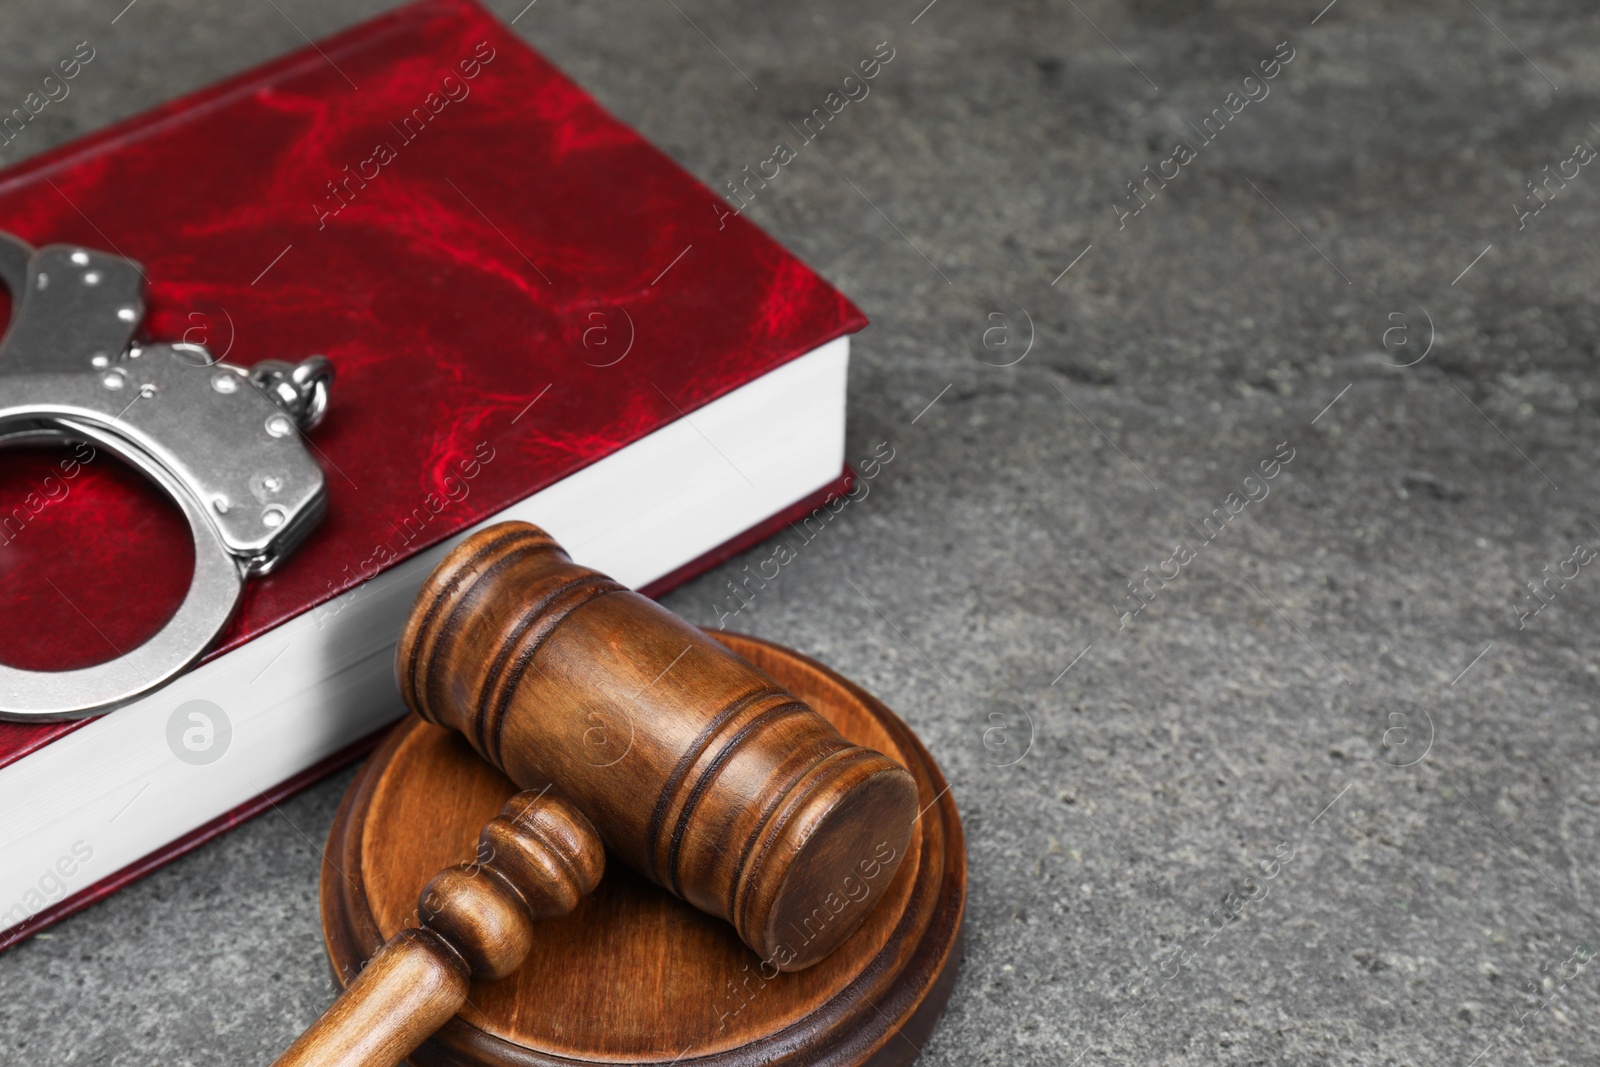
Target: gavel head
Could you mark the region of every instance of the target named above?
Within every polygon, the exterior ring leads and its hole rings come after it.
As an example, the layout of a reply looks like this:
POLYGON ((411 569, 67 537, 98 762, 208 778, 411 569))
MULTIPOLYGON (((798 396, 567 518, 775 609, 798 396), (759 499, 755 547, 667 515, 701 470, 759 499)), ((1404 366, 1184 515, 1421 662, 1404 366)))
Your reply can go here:
POLYGON ((406 703, 424 719, 457 730, 522 789, 554 788, 589 818, 613 855, 698 908, 730 921, 746 944, 781 971, 799 970, 823 958, 860 924, 887 888, 910 840, 918 803, 912 775, 884 755, 848 742, 822 717, 751 664, 650 600, 571 560, 543 529, 524 523, 501 523, 467 538, 436 568, 419 594, 397 649, 397 676, 406 703))

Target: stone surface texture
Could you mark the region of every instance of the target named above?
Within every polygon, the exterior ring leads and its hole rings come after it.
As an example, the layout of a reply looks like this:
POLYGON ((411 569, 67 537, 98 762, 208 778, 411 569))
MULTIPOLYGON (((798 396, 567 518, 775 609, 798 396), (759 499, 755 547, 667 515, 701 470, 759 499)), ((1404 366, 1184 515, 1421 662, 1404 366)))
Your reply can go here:
MULTIPOLYGON (((854 502, 726 624, 816 655, 880 695, 919 732, 951 778, 970 841, 968 956, 948 1010, 922 1055, 926 1064, 1592 1064, 1600 1061, 1600 693, 1594 638, 1600 569, 1583 567, 1535 616, 1528 587, 1599 538, 1599 175, 1573 160, 1579 142, 1600 148, 1600 13, 1578 1, 1052 0, 765 4, 490 0, 524 37, 713 188, 763 159, 882 41, 896 57, 750 207, 751 216, 855 299, 874 321, 853 349, 848 454, 862 460, 887 441, 894 455, 854 502), (1292 56, 1266 84, 1244 79, 1275 53, 1292 56), (1228 122, 1207 141, 1213 108, 1228 122)), ((316 909, 319 850, 349 773, 336 776, 0 958, 0 1061, 10 1064, 266 1064, 331 998, 316 909)), ((135 0, 61 0, 0 7, 0 110, 86 38, 99 57, 4 158, 40 150, 377 13, 371 0, 135 0)), ((667 597, 668 606, 708 626, 728 607, 728 579, 773 551, 769 543, 667 597)))

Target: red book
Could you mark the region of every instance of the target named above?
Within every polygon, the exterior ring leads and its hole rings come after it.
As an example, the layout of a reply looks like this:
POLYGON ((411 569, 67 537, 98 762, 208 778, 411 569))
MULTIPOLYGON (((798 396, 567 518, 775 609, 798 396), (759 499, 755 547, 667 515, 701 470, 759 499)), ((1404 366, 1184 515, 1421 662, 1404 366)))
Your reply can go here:
MULTIPOLYGON (((63 724, 0 724, 0 948, 117 888, 359 754, 367 738, 402 712, 392 678, 392 647, 416 586, 451 543, 485 522, 516 516, 544 524, 581 562, 658 593, 798 518, 844 487, 843 408, 848 339, 866 320, 844 297, 594 101, 471 0, 423 0, 0 173, 0 226, 35 244, 77 243, 137 259, 148 277, 147 338, 201 343, 236 365, 325 353, 337 369, 327 419, 307 437, 328 479, 328 511, 310 537, 269 577, 252 579, 232 625, 201 664, 165 687, 103 717, 63 724)), ((152 636, 184 596, 193 560, 184 519, 162 496, 108 454, 85 447, 7 451, 0 479, 0 661, 40 671, 107 660, 152 636)))

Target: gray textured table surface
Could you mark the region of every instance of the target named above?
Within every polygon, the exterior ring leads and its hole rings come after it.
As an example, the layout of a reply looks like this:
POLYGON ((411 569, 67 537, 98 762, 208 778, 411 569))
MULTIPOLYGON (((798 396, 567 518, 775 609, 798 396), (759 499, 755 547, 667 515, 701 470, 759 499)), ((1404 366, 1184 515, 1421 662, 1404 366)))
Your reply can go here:
MULTIPOLYGON (((1554 571, 1596 532, 1598 177, 1572 160, 1577 142, 1600 146, 1600 17, 1577 0, 1289 3, 1084 0, 788 5, 542 0, 515 27, 611 108, 712 185, 758 159, 882 40, 897 50, 887 70, 752 207, 751 216, 860 302, 875 323, 858 341, 851 381, 849 454, 892 441, 896 459, 736 622, 818 656, 877 691, 919 731, 951 777, 970 843, 969 955, 925 1063, 1600 1063, 1600 927, 1595 626, 1600 577, 1584 568, 1534 617, 1524 583, 1554 571), (1281 448, 1293 458, 1211 539, 1229 495, 1281 448), (1174 176, 1136 216, 1127 185, 1148 166, 1174 176), (1525 182, 1578 170, 1535 217, 1525 182), (1177 572, 1136 615, 1129 578, 1177 572), (1283 42, 1293 56, 1266 85, 1242 79, 1283 42), (1210 142, 1195 128, 1216 107, 1230 120, 1210 142)), ((266 1064, 330 998, 315 904, 319 846, 349 775, 341 774, 0 958, 0 1059, 7 1063, 266 1064)), ((9 151, 34 152, 376 13, 379 2, 136 0, 77 0, 0 8, 0 100, 20 99, 58 56, 86 37, 100 52, 91 71, 9 151)), ((726 568, 668 597, 688 617, 712 623, 726 568)), ((523 0, 492 0, 508 20, 523 0)))

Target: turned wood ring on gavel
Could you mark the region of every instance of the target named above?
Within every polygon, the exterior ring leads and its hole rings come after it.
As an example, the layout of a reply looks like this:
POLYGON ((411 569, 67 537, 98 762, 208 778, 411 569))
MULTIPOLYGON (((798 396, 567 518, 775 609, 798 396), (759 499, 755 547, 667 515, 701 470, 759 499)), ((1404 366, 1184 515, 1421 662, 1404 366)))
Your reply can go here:
POLYGON ((883 844, 901 857, 916 814, 916 791, 908 771, 880 754, 847 742, 831 725, 761 672, 667 610, 597 572, 575 565, 547 533, 527 523, 504 523, 479 533, 454 550, 426 581, 398 645, 397 668, 403 698, 422 718, 464 733, 479 753, 524 789, 554 788, 589 818, 612 854, 703 911, 727 919, 750 947, 784 971, 801 969, 824 957, 859 924, 890 878, 874 879, 869 900, 836 923, 805 922, 850 872, 883 844))
POLYGON ((903 767, 875 751, 847 742, 830 723, 758 669, 661 606, 592 570, 576 565, 544 531, 527 523, 501 523, 464 540, 430 575, 418 596, 397 648, 396 668, 402 697, 422 718, 463 733, 479 754, 523 789, 481 833, 478 862, 443 870, 422 893, 418 928, 396 934, 321 1019, 277 1062, 282 1065, 395 1063, 461 1007, 469 980, 508 975, 527 954, 532 920, 569 910, 598 883, 604 861, 600 841, 617 858, 699 909, 727 920, 768 967, 794 972, 821 960, 856 929, 891 883, 918 814, 916 782, 903 767))

